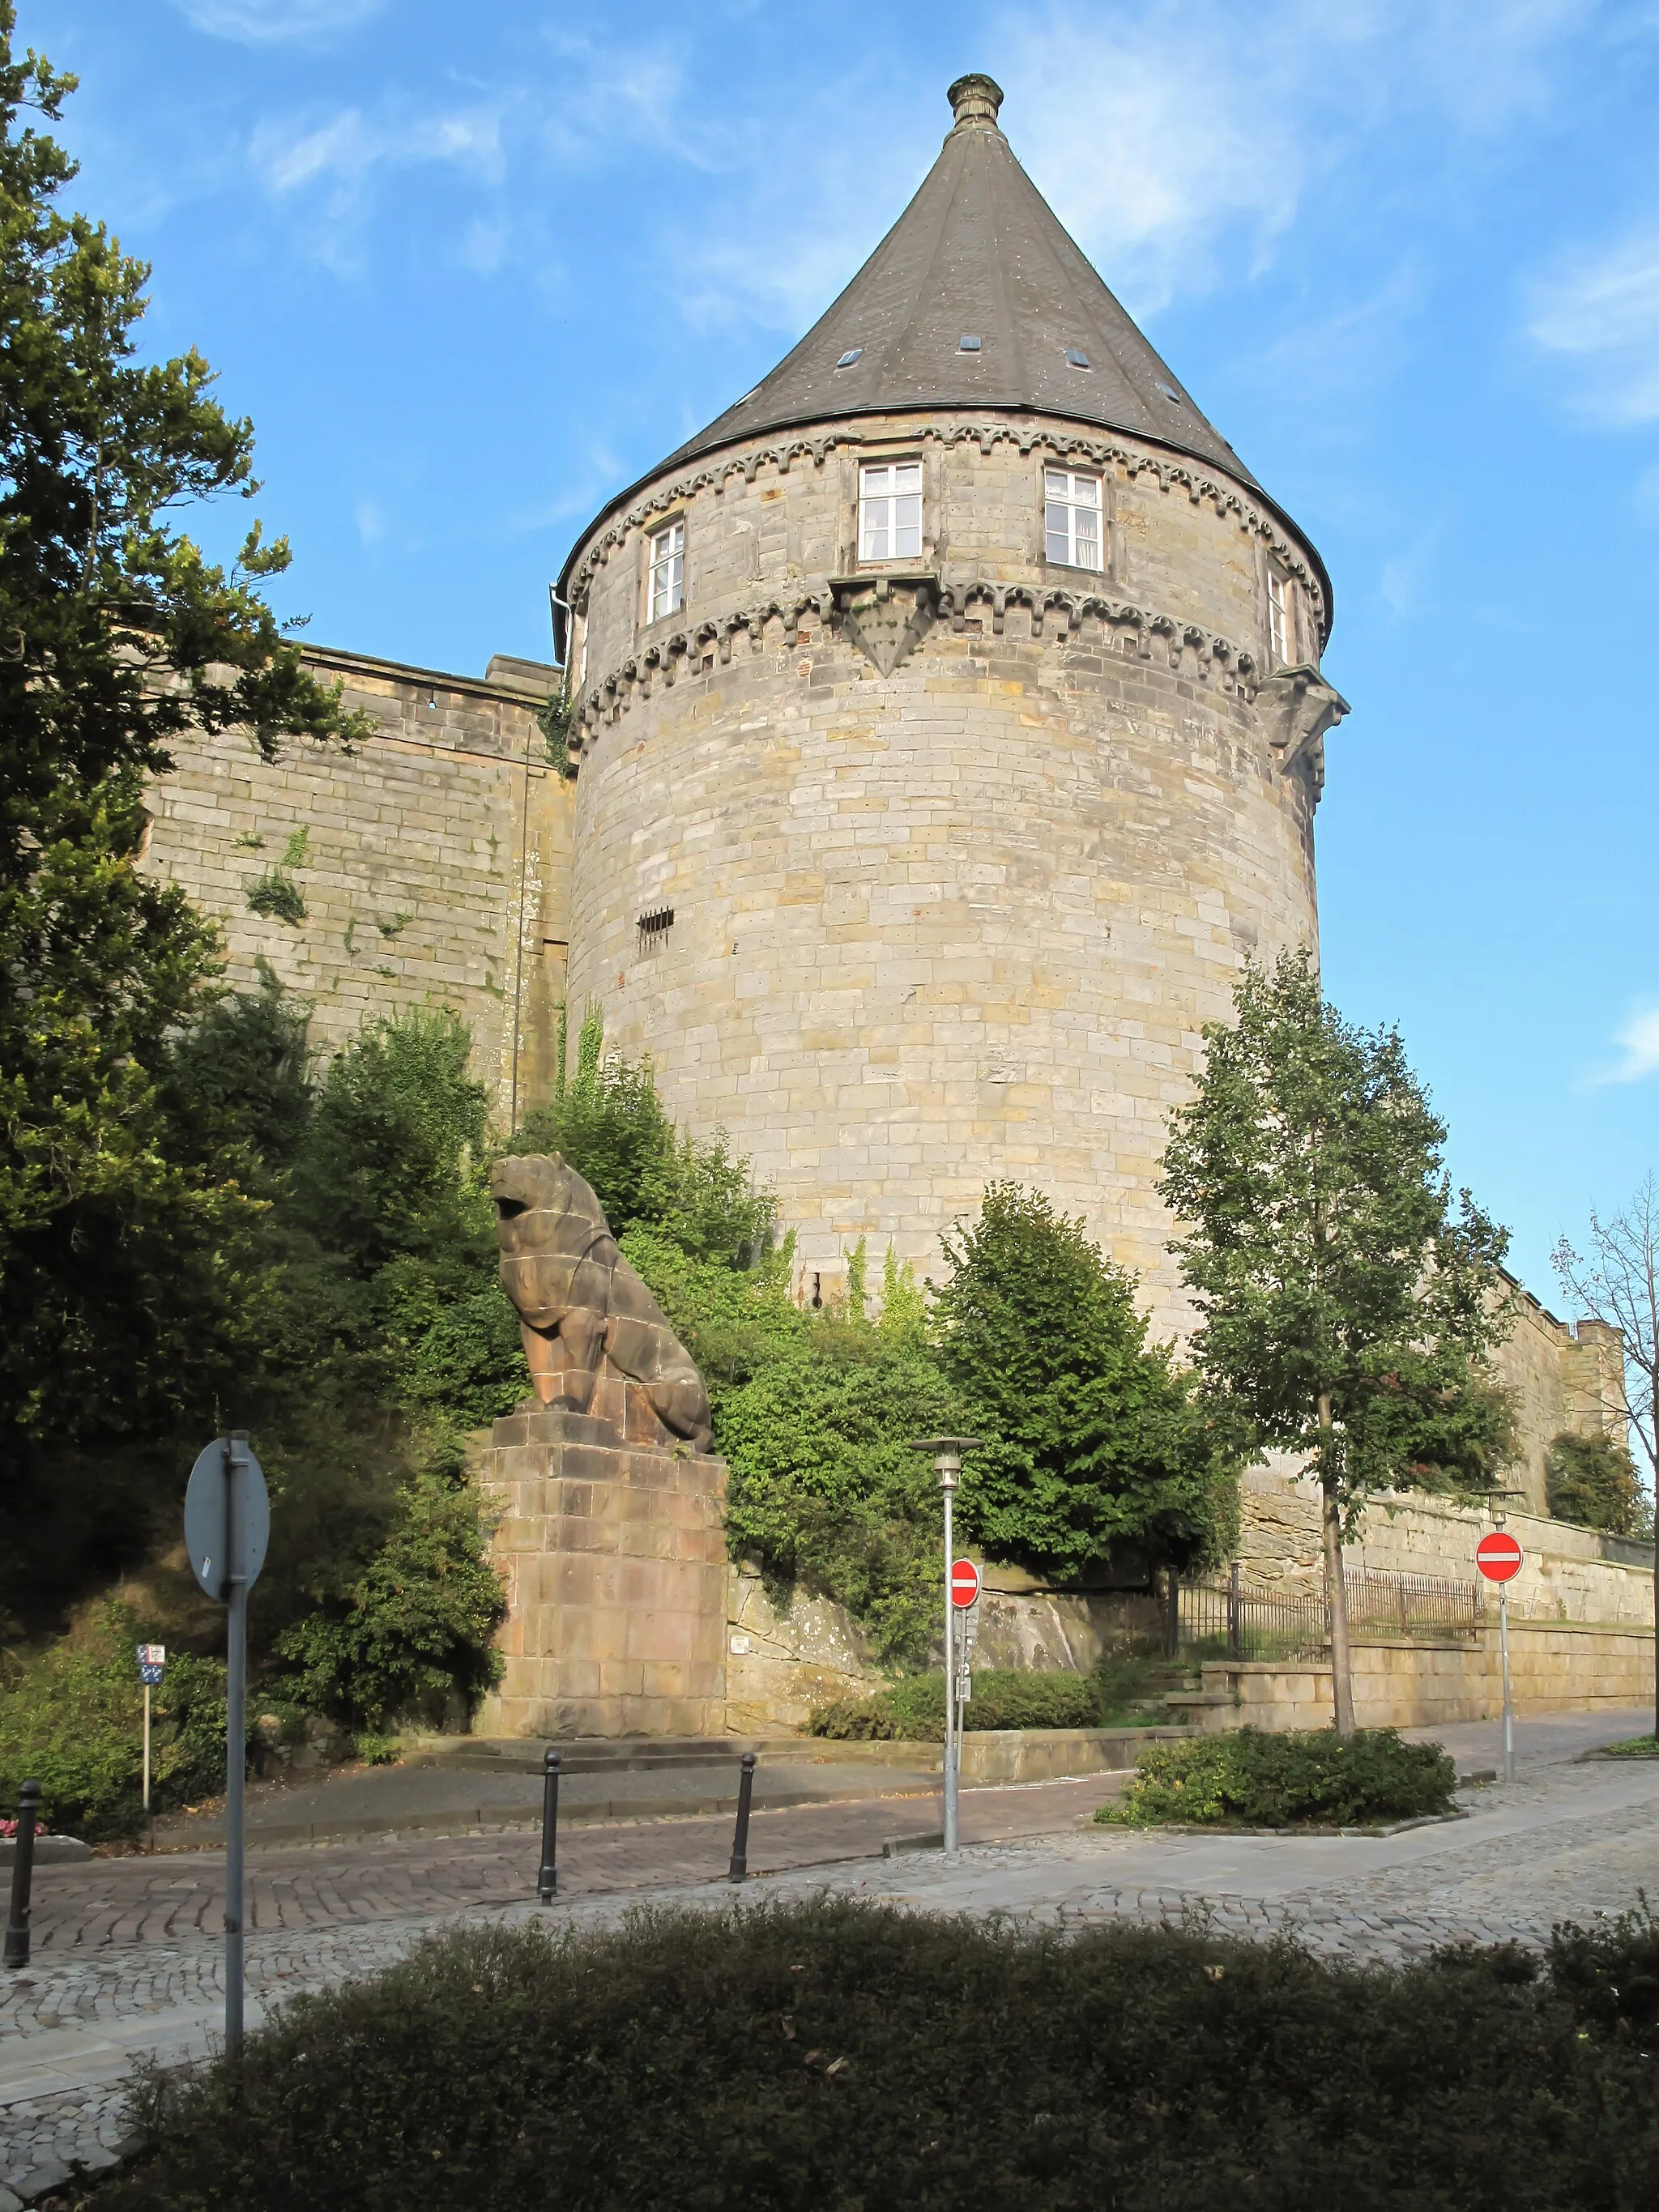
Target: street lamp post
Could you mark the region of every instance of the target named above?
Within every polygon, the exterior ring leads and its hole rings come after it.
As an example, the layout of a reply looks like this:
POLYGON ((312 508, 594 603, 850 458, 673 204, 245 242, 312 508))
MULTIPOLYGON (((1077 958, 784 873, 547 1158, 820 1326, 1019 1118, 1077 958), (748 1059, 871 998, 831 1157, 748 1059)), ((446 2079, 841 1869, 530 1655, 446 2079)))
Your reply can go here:
POLYGON ((962 1436, 913 1440, 910 1449, 932 1453, 943 1500, 944 1569, 945 1740, 942 1778, 944 1850, 953 1854, 958 1847, 957 1793, 960 1758, 960 1717, 957 1690, 956 1635, 951 1582, 954 1557, 953 1502, 964 1454, 982 1446, 980 1439, 962 1436))

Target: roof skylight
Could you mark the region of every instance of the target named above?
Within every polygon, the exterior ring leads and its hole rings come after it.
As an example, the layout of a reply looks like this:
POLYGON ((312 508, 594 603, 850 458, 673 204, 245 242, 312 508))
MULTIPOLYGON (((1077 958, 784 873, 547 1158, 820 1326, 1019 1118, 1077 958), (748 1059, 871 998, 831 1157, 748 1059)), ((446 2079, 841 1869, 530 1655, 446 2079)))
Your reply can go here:
POLYGON ((854 347, 843 352, 836 363, 836 367, 838 370, 848 368, 860 358, 863 349, 860 347, 854 347))
POLYGON ((1066 349, 1066 356, 1068 362, 1074 367, 1083 369, 1090 369, 1091 366, 1088 355, 1083 349, 1077 348, 1066 349))
POLYGON ((1156 381, 1156 388, 1161 395, 1176 405, 1182 404, 1182 397, 1179 392, 1168 383, 1160 380, 1156 381))
POLYGON ((963 334, 959 340, 959 350, 965 353, 978 353, 981 349, 981 340, 979 335, 963 334))

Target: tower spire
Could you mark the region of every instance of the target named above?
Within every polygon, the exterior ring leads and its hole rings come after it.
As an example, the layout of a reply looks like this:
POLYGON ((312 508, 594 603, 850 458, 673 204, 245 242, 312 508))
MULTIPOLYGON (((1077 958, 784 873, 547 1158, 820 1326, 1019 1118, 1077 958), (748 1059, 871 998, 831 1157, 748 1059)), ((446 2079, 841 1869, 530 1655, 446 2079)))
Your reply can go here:
POLYGON ((971 72, 956 80, 948 88, 947 96, 952 107, 955 128, 973 127, 996 129, 999 112, 1005 96, 1000 87, 988 75, 971 72))

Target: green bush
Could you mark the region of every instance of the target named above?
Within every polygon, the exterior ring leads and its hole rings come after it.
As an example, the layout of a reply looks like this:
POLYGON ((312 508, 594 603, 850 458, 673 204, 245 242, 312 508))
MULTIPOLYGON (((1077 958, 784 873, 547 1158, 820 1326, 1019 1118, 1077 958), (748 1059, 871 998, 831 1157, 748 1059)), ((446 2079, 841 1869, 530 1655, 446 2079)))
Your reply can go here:
POLYGON ((1137 1760, 1137 1775, 1116 1805, 1100 1808, 1096 1820, 1137 1824, 1172 1822, 1277 1827, 1302 1824, 1346 1826, 1443 1814, 1451 1809, 1455 1764, 1437 1744, 1406 1744, 1393 1729, 1362 1729, 1345 1741, 1333 1729, 1274 1733, 1246 1728, 1218 1735, 1148 1746, 1137 1760))
MULTIPOLYGON (((973 1694, 966 1710, 965 1727, 970 1731, 1088 1728, 1101 1725, 1099 1690, 1093 1678, 1061 1671, 988 1669, 973 1674, 973 1694)), ((848 1698, 824 1704, 814 1711, 808 1723, 809 1734, 839 1740, 944 1741, 944 1677, 940 1674, 915 1676, 866 1698, 848 1698)))
POLYGON ((1626 1997, 1631 1979, 1653 1972, 1651 1922, 1561 1936, 1541 1961, 1511 1946, 1448 1952, 1395 1969, 1321 1960, 1295 1946, 1120 1926, 1064 1933, 835 1900, 634 1916, 619 1929, 472 1928, 434 1937, 380 1976, 291 2001, 232 2058, 148 2077, 136 2113, 157 2148, 151 2163, 99 2191, 106 2212, 614 2212, 902 2209, 911 2212, 1637 2212, 1659 2197, 1659 2085, 1652 2002, 1626 1997))
POLYGON ((392 1529, 355 1587, 339 1601, 294 1625, 276 1639, 276 1654, 292 1670, 272 1684, 272 1692, 372 1735, 402 1716, 441 1721, 449 1695, 458 1691, 471 1705, 500 1677, 501 1662, 491 1641, 507 1609, 501 1580, 484 1556, 478 1504, 474 1493, 436 1471, 428 1471, 407 1486, 392 1529))
MULTIPOLYGON (((15 1812, 21 1781, 33 1778, 43 1784, 42 1817, 52 1828, 97 1842, 136 1833, 142 1827, 142 1688, 136 1667, 135 1643, 153 1640, 154 1627, 118 1599, 88 1607, 70 1633, 36 1654, 10 1655, 0 1687, 0 1806, 9 1818, 15 1812)), ((223 1666, 220 1662, 176 1651, 170 1655, 163 1682, 152 1693, 152 1811, 165 1811, 224 1790, 227 1717, 223 1666)))
POLYGON ((245 885, 245 899, 249 909, 263 917, 279 919, 296 927, 307 919, 307 909, 301 889, 283 868, 271 868, 245 885))

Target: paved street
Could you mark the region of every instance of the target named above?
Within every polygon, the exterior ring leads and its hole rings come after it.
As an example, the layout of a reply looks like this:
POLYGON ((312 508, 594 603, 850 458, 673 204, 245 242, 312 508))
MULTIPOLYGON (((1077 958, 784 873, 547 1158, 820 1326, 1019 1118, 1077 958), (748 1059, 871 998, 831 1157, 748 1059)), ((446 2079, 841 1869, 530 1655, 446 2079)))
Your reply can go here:
MULTIPOLYGON (((1659 1762, 1578 1761, 1581 1751, 1651 1724, 1650 1714, 1522 1722, 1517 1781, 1466 1790, 1467 1819, 1385 1838, 1214 1837, 1099 1829, 1088 1818, 1111 1785, 1107 1778, 967 1793, 963 1850, 952 1863, 931 1852, 878 1857, 883 1838, 937 1826, 934 1794, 757 1814, 751 1836, 750 1868, 767 1877, 738 1893, 723 1882, 731 1825, 723 1818, 599 1824, 572 1829, 562 1849, 561 1919, 609 1920, 642 1893, 706 1905, 833 1888, 933 1911, 1002 1911, 1077 1925, 1123 1919, 1160 1921, 1197 1908, 1243 1934, 1298 1928, 1316 1949, 1352 1956, 1404 1958, 1448 1941, 1543 1940, 1553 1922, 1633 1905, 1639 1887, 1659 1899, 1659 1762)), ((0 1988, 0 2212, 15 2191, 33 2196, 70 2157, 107 2159, 123 2132, 120 2081, 138 2053, 182 2060, 207 2049, 221 2014, 220 1856, 204 1851, 43 1868, 38 1880, 34 1963, 0 1988)), ((535 1919, 536 1838, 524 1832, 261 1851, 251 1856, 250 2019, 284 1996, 374 1968, 449 1918, 535 1919)), ((1441 1733, 1463 1770, 1498 1764, 1496 1729, 1484 1723, 1441 1733)))

